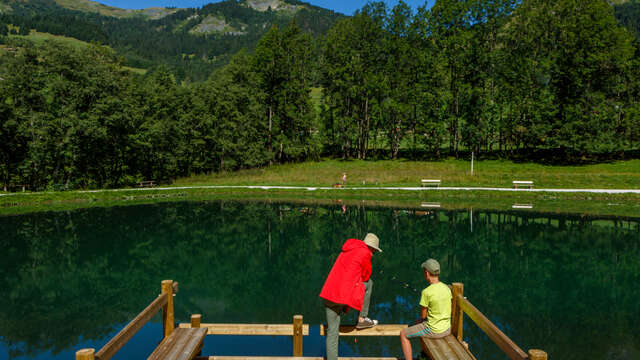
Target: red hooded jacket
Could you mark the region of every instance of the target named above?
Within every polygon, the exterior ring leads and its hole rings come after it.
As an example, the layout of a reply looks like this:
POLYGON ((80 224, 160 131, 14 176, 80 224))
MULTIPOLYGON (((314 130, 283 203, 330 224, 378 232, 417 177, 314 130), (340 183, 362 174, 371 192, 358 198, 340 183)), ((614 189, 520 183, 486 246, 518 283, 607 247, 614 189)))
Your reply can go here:
POLYGON ((363 241, 356 239, 348 239, 343 245, 341 254, 339 255, 330 272, 320 294, 321 298, 340 304, 344 304, 359 311, 362 309, 365 290, 363 282, 368 281, 372 273, 371 262, 372 254, 368 247, 363 241))

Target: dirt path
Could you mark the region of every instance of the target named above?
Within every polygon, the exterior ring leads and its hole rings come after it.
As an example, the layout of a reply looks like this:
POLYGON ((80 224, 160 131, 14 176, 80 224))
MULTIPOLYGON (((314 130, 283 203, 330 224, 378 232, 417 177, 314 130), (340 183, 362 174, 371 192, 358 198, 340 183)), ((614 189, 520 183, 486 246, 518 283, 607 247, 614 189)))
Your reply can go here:
MULTIPOLYGON (((400 191, 412 191, 416 192, 425 191, 490 191, 513 192, 537 192, 560 193, 587 193, 610 194, 640 194, 640 190, 626 189, 545 189, 541 188, 537 189, 523 189, 501 188, 477 187, 441 187, 437 188, 421 187, 348 187, 347 190, 368 191, 383 191, 387 190, 400 191)), ((346 190, 341 188, 325 187, 284 186, 257 185, 251 186, 194 186, 172 187, 137 188, 123 189, 93 190, 74 191, 78 193, 93 193, 110 192, 133 191, 181 190, 196 189, 251 189, 274 190, 304 190, 311 191, 320 190, 341 191, 346 190)), ((1 193, 0 196, 9 196, 23 194, 42 194, 40 193, 1 193)))

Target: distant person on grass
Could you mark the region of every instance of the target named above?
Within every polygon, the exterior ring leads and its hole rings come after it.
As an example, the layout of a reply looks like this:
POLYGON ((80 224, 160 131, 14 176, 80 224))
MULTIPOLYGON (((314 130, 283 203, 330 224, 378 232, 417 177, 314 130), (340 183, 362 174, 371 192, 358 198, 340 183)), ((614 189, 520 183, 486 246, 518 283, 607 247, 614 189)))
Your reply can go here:
POLYGON ((347 176, 346 172, 343 173, 342 182, 342 186, 345 187, 346 187, 347 176))
POLYGON ((340 317, 351 308, 360 311, 356 328, 361 329, 375 326, 379 322, 368 318, 368 313, 373 282, 370 278, 372 272, 371 259, 374 253, 381 252, 379 245, 379 240, 376 235, 368 233, 363 241, 356 239, 348 239, 344 244, 341 252, 334 264, 326 280, 319 297, 324 299, 327 322, 326 347, 327 360, 338 360, 338 352, 340 317))
POLYGON ((437 260, 433 259, 429 259, 421 265, 424 273, 424 277, 430 285, 425 288, 422 292, 420 302, 421 309, 420 314, 420 318, 416 324, 402 330, 400 334, 401 344, 405 360, 409 360, 413 359, 412 347, 409 339, 421 337, 430 338, 441 338, 451 334, 451 304, 452 296, 451 291, 447 285, 439 281, 440 270, 440 266, 437 260))

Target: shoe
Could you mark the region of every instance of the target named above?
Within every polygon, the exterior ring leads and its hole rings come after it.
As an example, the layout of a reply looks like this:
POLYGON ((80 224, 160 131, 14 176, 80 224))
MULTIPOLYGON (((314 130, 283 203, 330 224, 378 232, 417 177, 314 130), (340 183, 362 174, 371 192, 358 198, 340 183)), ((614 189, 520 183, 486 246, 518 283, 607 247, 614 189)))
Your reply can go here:
POLYGON ((373 320, 367 317, 365 317, 362 321, 358 321, 357 326, 356 324, 356 329, 361 329, 370 328, 375 326, 378 324, 378 320, 373 320))

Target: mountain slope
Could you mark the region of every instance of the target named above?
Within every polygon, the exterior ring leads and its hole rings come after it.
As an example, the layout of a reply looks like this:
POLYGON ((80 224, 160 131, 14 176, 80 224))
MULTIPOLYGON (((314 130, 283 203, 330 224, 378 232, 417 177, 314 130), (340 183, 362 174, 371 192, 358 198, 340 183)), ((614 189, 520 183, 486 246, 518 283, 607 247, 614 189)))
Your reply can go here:
POLYGON ((168 8, 151 8, 140 10, 123 9, 105 5, 94 1, 86 0, 54 0, 58 6, 71 10, 75 10, 85 12, 94 12, 102 15, 125 18, 123 17, 142 16, 152 19, 158 19, 173 13, 174 13, 178 10, 174 8, 170 9, 168 8))
MULTIPOLYGON (((98 2, 89 0, 53 0, 57 5, 66 9, 87 12, 94 12, 103 15, 123 18, 135 16, 140 16, 147 17, 151 19, 159 19, 183 9, 176 8, 155 7, 138 10, 128 9, 123 9, 102 4, 98 2)), ((270 9, 274 11, 294 13, 300 10, 308 7, 304 4, 291 4, 281 0, 247 0, 242 2, 242 6, 263 12, 270 9)))
POLYGON ((109 7, 87 0, 0 0, 0 35, 9 31, 27 35, 30 30, 75 38, 89 42, 96 42, 111 46, 125 59, 128 66, 148 69, 161 64, 168 65, 179 79, 195 81, 206 79, 212 70, 227 63, 231 56, 243 48, 253 49, 261 37, 274 25, 283 27, 294 21, 304 30, 317 36, 324 34, 341 15, 331 11, 293 0, 230 0, 206 5, 201 8, 126 10, 109 7))

